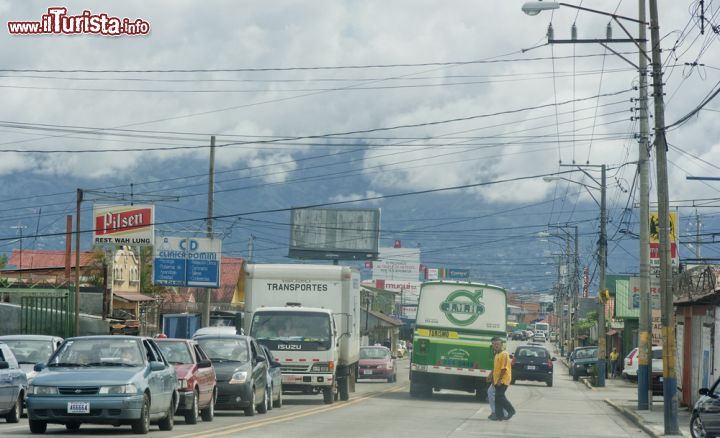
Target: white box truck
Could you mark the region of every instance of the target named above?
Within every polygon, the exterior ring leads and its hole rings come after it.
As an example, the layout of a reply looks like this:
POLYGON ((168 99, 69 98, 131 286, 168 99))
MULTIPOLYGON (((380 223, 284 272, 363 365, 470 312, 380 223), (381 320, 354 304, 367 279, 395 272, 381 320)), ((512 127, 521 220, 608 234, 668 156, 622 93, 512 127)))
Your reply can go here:
POLYGON ((360 338, 360 275, 358 271, 344 266, 328 265, 278 264, 251 264, 246 267, 245 291, 246 331, 260 343, 267 346, 281 364, 283 391, 322 394, 326 404, 332 403, 337 399, 348 400, 350 392, 354 392, 359 358, 360 338))

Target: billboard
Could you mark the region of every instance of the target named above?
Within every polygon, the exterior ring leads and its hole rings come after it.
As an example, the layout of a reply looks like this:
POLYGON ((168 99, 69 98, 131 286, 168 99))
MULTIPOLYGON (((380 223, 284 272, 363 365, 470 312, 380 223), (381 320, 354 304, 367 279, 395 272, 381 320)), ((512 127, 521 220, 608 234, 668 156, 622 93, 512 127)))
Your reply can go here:
MULTIPOLYGON (((650 228, 649 232, 650 260, 650 264, 651 274, 659 275, 659 231, 659 216, 658 212, 650 212, 650 228)), ((678 221, 676 212, 670 212, 669 219, 669 235, 671 263, 673 267, 679 267, 678 241, 678 221)))
POLYGON ((94 205, 93 210, 93 244, 101 244, 143 246, 153 246, 154 230, 154 205, 94 205))
POLYGON ((153 284, 168 286, 218 288, 220 281, 221 251, 222 241, 218 239, 159 236, 155 238, 153 269, 153 284))
POLYGON ((391 280, 395 282, 418 282, 420 273, 420 248, 396 248, 380 248, 379 253, 378 260, 372 263, 372 279, 377 280, 391 280))
POLYGON ((329 260, 373 260, 377 259, 380 221, 380 209, 342 209, 320 208, 293 208, 291 214, 291 227, 289 251, 288 257, 302 259, 329 260))
MULTIPOLYGON (((633 276, 629 278, 628 308, 633 309, 640 309, 640 277, 633 276)), ((660 284, 659 277, 651 275, 650 280, 651 309, 660 309, 661 307, 660 284)))

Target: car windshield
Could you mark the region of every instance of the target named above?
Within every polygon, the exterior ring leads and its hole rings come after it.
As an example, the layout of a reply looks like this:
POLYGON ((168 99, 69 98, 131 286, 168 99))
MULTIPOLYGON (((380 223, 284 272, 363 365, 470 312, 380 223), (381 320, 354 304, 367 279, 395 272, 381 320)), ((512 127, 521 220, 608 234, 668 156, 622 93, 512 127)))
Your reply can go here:
POLYGON ((19 364, 33 364, 42 362, 46 362, 53 352, 52 342, 48 340, 3 340, 8 345, 15 356, 19 364))
POLYGON ((360 348, 360 359, 383 359, 389 357, 390 353, 388 349, 384 348, 360 348))
POLYGON ((594 348, 590 349, 582 349, 577 351, 576 354, 575 358, 578 359, 586 359, 597 358, 598 350, 594 348))
POLYGON ((524 348, 520 347, 516 352, 515 356, 518 358, 547 358, 548 356, 546 350, 538 348, 524 348))
POLYGON ((330 319, 327 314, 321 313, 298 312, 294 313, 290 312, 263 312, 261 313, 256 313, 252 321, 251 333, 257 340, 309 342, 315 342, 324 343, 329 342, 331 334, 330 331, 330 319))
POLYGON ((194 363, 191 353, 186 342, 180 341, 161 341, 156 343, 168 362, 174 364, 190 364, 194 363))
POLYGON ((247 340, 238 338, 203 338, 196 340, 201 347, 207 354, 211 361, 224 361, 249 362, 247 340))
POLYGON ((144 366, 143 353, 137 339, 81 338, 66 341, 50 360, 47 366, 144 366))

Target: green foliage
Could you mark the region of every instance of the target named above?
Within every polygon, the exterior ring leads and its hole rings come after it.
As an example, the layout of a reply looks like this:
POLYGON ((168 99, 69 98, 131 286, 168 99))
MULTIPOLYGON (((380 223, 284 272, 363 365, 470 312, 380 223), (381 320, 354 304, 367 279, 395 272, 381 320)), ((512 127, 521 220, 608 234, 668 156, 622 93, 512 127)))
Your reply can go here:
POLYGON ((8 260, 8 259, 7 255, 3 255, 5 254, 1 255, 0 256, 0 269, 4 269, 6 267, 8 260))
POLYGON ((140 248, 140 260, 141 264, 140 271, 140 292, 144 294, 153 295, 159 294, 162 290, 162 287, 154 285, 152 282, 153 256, 153 248, 148 246, 140 248))

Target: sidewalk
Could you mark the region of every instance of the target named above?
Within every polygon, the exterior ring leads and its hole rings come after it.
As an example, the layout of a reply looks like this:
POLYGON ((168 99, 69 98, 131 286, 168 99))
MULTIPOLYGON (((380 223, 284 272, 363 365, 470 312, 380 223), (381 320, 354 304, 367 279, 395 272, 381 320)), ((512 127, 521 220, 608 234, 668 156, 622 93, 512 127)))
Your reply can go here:
MULTIPOLYGON (((583 382, 593 393, 593 397, 602 400, 634 423, 652 437, 664 437, 664 423, 663 400, 662 396, 654 396, 652 402, 652 410, 637 410, 637 387, 635 383, 618 377, 614 379, 606 378, 605 387, 599 388, 591 386, 589 378, 580 378, 583 382)), ((681 436, 691 436, 689 428, 690 418, 690 413, 687 408, 679 407, 678 412, 678 423, 681 436)), ((567 367, 568 363, 565 358, 561 358, 562 363, 567 367)))

